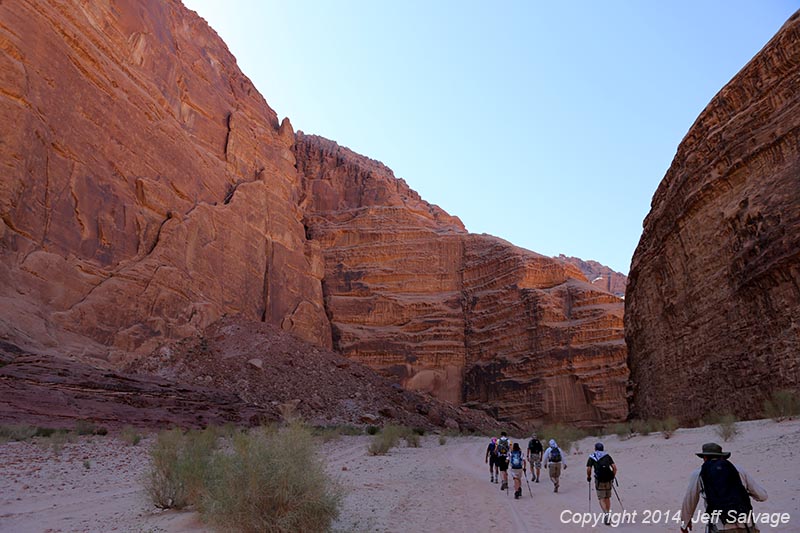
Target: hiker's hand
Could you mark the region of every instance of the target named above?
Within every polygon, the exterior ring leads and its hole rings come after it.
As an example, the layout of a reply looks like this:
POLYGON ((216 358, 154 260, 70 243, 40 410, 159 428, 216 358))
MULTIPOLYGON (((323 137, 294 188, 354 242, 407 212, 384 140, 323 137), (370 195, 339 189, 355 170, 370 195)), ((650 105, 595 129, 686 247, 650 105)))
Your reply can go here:
POLYGON ((591 482, 591 477, 587 477, 587 482, 591 482))
POLYGON ((567 466, 565 463, 564 465, 564 470, 568 469, 567 468, 567 466))

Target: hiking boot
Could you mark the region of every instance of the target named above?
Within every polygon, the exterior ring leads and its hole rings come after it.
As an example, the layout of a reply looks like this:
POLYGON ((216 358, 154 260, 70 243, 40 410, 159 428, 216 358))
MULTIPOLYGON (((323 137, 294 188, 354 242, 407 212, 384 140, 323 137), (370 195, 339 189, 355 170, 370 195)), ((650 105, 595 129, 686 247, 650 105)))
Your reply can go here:
POLYGON ((538 483, 539 483, 539 479, 538 475, 535 479, 535 482, 538 483))
POLYGON ((519 489, 515 491, 515 499, 520 499, 521 497, 522 492, 521 489, 519 489))
POLYGON ((605 525, 611 525, 611 521, 610 512, 606 512, 608 513, 605 513, 604 522, 605 525))
POLYGON ((502 490, 506 490, 508 487, 508 483, 504 481, 504 483, 503 481, 500 488, 501 492, 502 490))
POLYGON ((557 485, 555 485, 554 488, 554 493, 557 493, 558 491, 559 486, 557 485))
POLYGON ((494 482, 494 478, 492 475, 490 478, 490 482, 494 482))

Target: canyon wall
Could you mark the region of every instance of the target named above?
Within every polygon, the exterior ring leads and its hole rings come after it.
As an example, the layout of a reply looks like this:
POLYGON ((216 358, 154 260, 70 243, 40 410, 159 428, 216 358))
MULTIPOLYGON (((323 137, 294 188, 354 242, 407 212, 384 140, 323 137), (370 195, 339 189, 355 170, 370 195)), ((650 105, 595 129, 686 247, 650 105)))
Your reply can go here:
POLYGON ((800 125, 800 94, 797 89, 800 72, 800 11, 792 16, 776 36, 714 97, 684 138, 668 171, 655 194, 632 263, 626 297, 626 334, 632 378, 635 383, 633 413, 642 417, 676 415, 684 419, 696 419, 710 412, 732 411, 741 416, 760 416, 763 402, 775 389, 796 388, 800 382, 800 125))
POLYGON ((289 122, 279 125, 276 115, 237 66, 224 44, 204 22, 176 1, 99 3, 88 1, 69 2, 24 1, 0 3, 0 120, 3 173, 0 198, 0 334, 19 345, 38 349, 81 350, 80 335, 91 338, 110 353, 147 352, 162 340, 192 334, 226 313, 266 320, 317 344, 330 345, 330 333, 321 298, 322 261, 319 249, 305 239, 292 146, 294 138, 289 122))
POLYGON ((516 247, 492 236, 468 234, 459 220, 422 200, 384 166, 323 138, 297 133, 296 159, 306 193, 303 202, 308 237, 321 245, 325 260, 324 293, 335 349, 378 370, 411 389, 427 391, 450 402, 465 402, 493 411, 498 417, 527 423, 558 420, 584 424, 623 419, 627 414, 626 390, 627 384, 626 351, 623 339, 622 299, 591 285, 577 267, 516 247))
POLYGON ((241 71, 222 41, 200 18, 176 1, 63 2, 22 0, 0 3, 0 153, 4 171, 0 193, 0 338, 32 354, 70 355, 115 368, 171 339, 200 336, 208 325, 226 315, 267 322, 315 344, 332 348, 385 374, 409 389, 424 391, 451 402, 472 404, 521 423, 558 420, 586 424, 623 419, 627 413, 625 352, 621 300, 590 283, 577 268, 485 235, 470 235, 458 219, 423 200, 386 167, 321 138, 294 133, 288 120, 281 121, 241 71))

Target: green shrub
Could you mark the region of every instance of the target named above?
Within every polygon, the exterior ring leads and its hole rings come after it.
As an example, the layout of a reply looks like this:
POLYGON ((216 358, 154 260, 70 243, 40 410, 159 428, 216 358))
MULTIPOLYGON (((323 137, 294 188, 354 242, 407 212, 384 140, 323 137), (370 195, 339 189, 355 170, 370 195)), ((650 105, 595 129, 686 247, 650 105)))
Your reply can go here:
POLYGON ((368 449, 369 455, 385 455, 389 450, 397 445, 400 439, 405 433, 403 428, 395 425, 386 425, 380 433, 374 435, 368 449))
POLYGON ((178 429, 160 432, 151 450, 152 465, 147 481, 147 491, 156 507, 164 509, 172 508, 179 509, 199 501, 205 490, 210 472, 209 466, 216 443, 217 437, 213 430, 193 431, 186 433, 178 429))
POLYGON ((719 422, 715 428, 715 431, 719 437, 726 441, 732 440, 738 433, 738 429, 736 425, 738 418, 732 414, 726 414, 721 417, 719 422))
POLYGON ((670 416, 659 423, 662 435, 665 439, 669 439, 679 427, 679 423, 676 417, 670 416))
POLYGON ((366 433, 369 435, 375 435, 379 433, 380 429, 380 427, 372 425, 368 425, 366 429, 366 433))
POLYGON ((419 427, 414 427, 412 430, 414 433, 420 436, 424 436, 426 433, 426 432, 425 428, 419 427))
POLYGON ((141 441, 142 437, 140 433, 136 429, 131 426, 124 426, 120 432, 120 439, 129 445, 135 446, 141 441))
POLYGON ((609 431, 614 434, 617 435, 620 440, 624 440, 630 438, 632 434, 632 429, 630 423, 624 422, 620 423, 616 423, 609 427, 609 431))
POLYGON ((311 431, 296 421, 277 431, 259 429, 249 434, 234 435, 231 452, 217 452, 214 457, 208 490, 200 505, 200 510, 205 520, 225 531, 251 532, 294 532, 299 531, 318 532, 327 531, 338 514, 343 492, 326 477, 323 463, 315 453, 311 431))
POLYGON ((442 434, 440 435, 439 436, 439 445, 445 445, 447 441, 447 436, 443 434, 442 434))
POLYGON ((67 430, 60 429, 53 432, 46 440, 54 454, 54 455, 59 456, 63 450, 63 448, 67 443, 71 443, 75 441, 75 436, 67 430))
POLYGON ((416 448, 420 447, 420 436, 417 432, 409 431, 404 436, 407 446, 416 448))
POLYGON ((774 391, 769 399, 764 402, 764 412, 765 416, 779 422, 800 415, 800 397, 797 392, 787 389, 774 391))
POLYGON ((340 433, 343 435, 353 436, 365 434, 363 428, 351 425, 344 425, 340 427, 340 433))
POLYGON ((37 435, 37 429, 32 426, 24 425, 0 425, 0 443, 11 441, 25 441, 37 435))
POLYGON ((631 430, 635 433, 646 436, 650 434, 653 430, 652 423, 650 420, 631 420, 631 430))
POLYGON ((75 425, 75 432, 79 435, 91 435, 95 434, 97 428, 93 423, 87 420, 78 420, 75 425))

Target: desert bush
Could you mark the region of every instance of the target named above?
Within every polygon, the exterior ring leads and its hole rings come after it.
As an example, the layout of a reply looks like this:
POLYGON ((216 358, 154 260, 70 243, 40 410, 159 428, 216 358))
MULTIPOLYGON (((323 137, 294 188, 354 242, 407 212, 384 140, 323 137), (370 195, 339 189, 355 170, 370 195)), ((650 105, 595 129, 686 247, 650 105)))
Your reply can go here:
POLYGON ((412 447, 416 448, 420 447, 420 435, 413 431, 409 431, 405 433, 404 438, 408 447, 412 447))
POLYGON ((76 422, 75 427, 75 432, 79 435, 93 435, 97 430, 96 425, 89 421, 81 419, 76 422))
POLYGON ((142 440, 142 435, 138 433, 136 429, 131 426, 124 426, 120 432, 120 439, 127 444, 132 446, 136 446, 142 440))
POLYGON ((366 433, 369 435, 375 435, 379 433, 380 431, 380 427, 372 425, 368 425, 366 429, 366 433))
POLYGON ((624 440, 630 438, 632 432, 631 425, 625 421, 620 423, 616 423, 610 426, 608 429, 611 434, 617 435, 620 440, 624 440))
POLYGON ((447 442, 447 436, 443 434, 442 434, 440 435, 439 436, 439 445, 445 445, 447 442))
POLYGON ((800 415, 800 397, 797 392, 787 389, 773 391, 770 398, 764 402, 764 412, 765 416, 779 422, 800 415))
POLYGON ((400 439, 405 433, 404 428, 394 425, 386 425, 380 433, 374 435, 368 449, 369 455, 385 455, 389 450, 397 445, 400 439))
POLYGON ((357 426, 349 425, 340 426, 340 433, 343 435, 353 436, 365 434, 363 428, 357 426))
POLYGON ((631 420, 631 428, 632 432, 645 436, 649 435, 650 433, 654 431, 653 422, 652 420, 637 420, 631 420))
POLYGON ((84 468, 88 470, 89 469, 91 468, 91 462, 88 460, 84 460, 83 463, 84 468))
POLYGON ((665 439, 669 439, 679 427, 679 423, 676 417, 670 415, 669 417, 660 422, 660 429, 662 434, 665 439))
POLYGON ((736 425, 738 418, 732 414, 726 414, 721 417, 718 424, 716 425, 715 430, 716 434, 726 442, 733 439, 738 433, 738 429, 736 425))
POLYGON ((46 443, 51 449, 55 456, 59 456, 63 450, 64 446, 68 443, 71 443, 75 441, 75 436, 67 430, 56 430, 46 439, 46 443))
POLYGON ((538 434, 543 443, 547 443, 551 439, 555 439, 561 449, 566 452, 569 452, 574 442, 579 440, 587 436, 586 431, 576 427, 560 424, 544 426, 538 434))
POLYGON ((0 443, 11 441, 25 441, 37 435, 37 428, 26 425, 0 425, 0 443))
POLYGON ((426 429, 422 427, 415 427, 411 430, 415 433, 420 436, 424 436, 426 433, 426 429))
POLYGON ((193 431, 186 433, 179 429, 160 432, 151 450, 151 467, 147 481, 146 489, 155 506, 163 509, 172 508, 179 509, 199 501, 205 491, 210 471, 210 462, 216 446, 217 437, 213 430, 193 431))
POLYGON ((247 434, 234 435, 230 452, 218 452, 214 454, 209 485, 200 505, 200 511, 207 521, 223 530, 243 532, 292 532, 299 531, 320 532, 328 530, 338 513, 342 492, 326 475, 323 463, 315 453, 312 434, 308 428, 297 421, 275 431, 259 429, 247 434))

